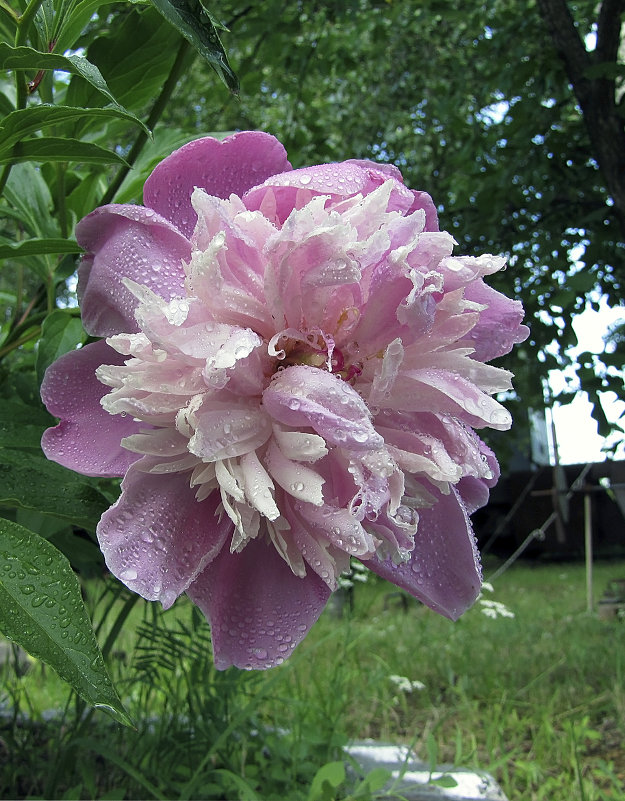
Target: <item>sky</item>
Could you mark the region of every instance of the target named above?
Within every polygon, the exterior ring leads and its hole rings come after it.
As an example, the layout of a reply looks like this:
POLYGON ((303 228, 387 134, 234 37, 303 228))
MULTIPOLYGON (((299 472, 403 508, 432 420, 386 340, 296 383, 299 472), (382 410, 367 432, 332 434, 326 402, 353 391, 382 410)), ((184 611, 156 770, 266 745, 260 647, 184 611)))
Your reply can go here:
MULTIPOLYGON (((579 392, 571 403, 564 405, 556 404, 553 411, 560 463, 566 464, 602 461, 606 458, 601 450, 605 440, 597 434, 597 426, 591 415, 592 407, 585 393, 579 392)), ((609 309, 602 300, 600 311, 596 312, 588 308, 574 320, 573 326, 580 345, 570 350, 573 354, 588 351, 599 353, 604 350, 603 338, 610 324, 625 318, 625 306, 609 309)), ((619 398, 613 393, 605 393, 603 405, 607 418, 612 421, 616 420, 625 409, 625 401, 619 398)), ((564 387, 565 381, 560 371, 551 371, 549 379, 552 390, 555 394, 564 387)), ((625 459, 625 445, 621 444, 616 453, 616 458, 625 459)))

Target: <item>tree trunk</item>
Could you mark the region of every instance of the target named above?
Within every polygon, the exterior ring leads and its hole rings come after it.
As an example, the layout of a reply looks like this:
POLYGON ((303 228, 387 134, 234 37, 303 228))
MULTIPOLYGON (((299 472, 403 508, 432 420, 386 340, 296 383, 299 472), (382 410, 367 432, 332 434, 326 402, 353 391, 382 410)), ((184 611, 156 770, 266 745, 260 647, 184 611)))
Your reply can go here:
POLYGON ((614 70, 610 70, 610 65, 616 67, 621 34, 621 17, 625 9, 625 0, 603 0, 599 9, 597 23, 597 39, 594 51, 587 51, 575 25, 566 0, 538 0, 538 6, 556 48, 564 63, 567 75, 582 111, 585 124, 589 134, 593 155, 603 176, 606 187, 614 203, 614 212, 621 229, 621 233, 625 238, 625 127, 623 117, 618 114, 614 70))

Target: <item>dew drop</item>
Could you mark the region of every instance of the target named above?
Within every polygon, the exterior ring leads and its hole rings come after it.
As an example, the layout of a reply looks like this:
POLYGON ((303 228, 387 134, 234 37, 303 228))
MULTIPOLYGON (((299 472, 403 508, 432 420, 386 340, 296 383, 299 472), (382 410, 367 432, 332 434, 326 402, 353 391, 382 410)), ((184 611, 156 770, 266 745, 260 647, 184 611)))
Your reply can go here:
POLYGON ((128 581, 135 580, 138 574, 136 570, 130 568, 125 570, 120 573, 120 578, 124 581, 128 581))

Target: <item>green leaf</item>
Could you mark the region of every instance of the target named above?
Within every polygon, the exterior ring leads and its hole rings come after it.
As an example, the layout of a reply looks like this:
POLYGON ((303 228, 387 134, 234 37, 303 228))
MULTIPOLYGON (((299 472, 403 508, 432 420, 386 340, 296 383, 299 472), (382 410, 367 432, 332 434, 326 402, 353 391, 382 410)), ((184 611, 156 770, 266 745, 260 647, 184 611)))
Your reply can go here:
POLYGON ((373 768, 364 778, 359 787, 369 792, 367 793, 373 793, 381 789, 392 780, 392 772, 384 768, 373 768))
POLYGON ((313 779, 307 799, 307 801, 329 801, 335 797, 334 791, 345 781, 346 775, 344 762, 336 761, 325 764, 318 770, 313 779))
POLYGON ((4 193, 7 200, 14 209, 3 209, 3 214, 14 210, 16 216, 30 235, 34 237, 50 238, 59 236, 58 227, 51 214, 53 205, 50 191, 38 168, 28 162, 15 165, 12 169, 7 182, 4 193))
POLYGON ((0 259, 14 258, 20 256, 26 256, 46 254, 74 254, 81 253, 82 249, 74 240, 58 238, 39 238, 26 240, 20 242, 0 243, 0 259))
POLYGON ((133 726, 110 679, 81 596, 79 583, 68 562, 50 543, 27 529, 0 518, 0 627, 5 637, 19 644, 34 657, 42 660, 55 669, 62 679, 69 683, 86 702, 107 711, 121 724, 133 726))
POLYGON ((239 89, 239 81, 229 63, 224 49, 218 34, 215 22, 206 9, 205 4, 199 0, 151 0, 158 10, 181 35, 185 37, 218 74, 221 79, 231 92, 237 94, 239 89))
POLYGON ((3 148, 0 152, 0 163, 15 163, 29 161, 59 161, 63 162, 74 161, 97 164, 126 164, 125 160, 119 155, 96 144, 68 138, 51 138, 37 138, 21 142, 15 150, 3 148))
POLYGON ((458 781, 448 774, 443 774, 437 778, 431 779, 427 784, 447 788, 454 788, 458 786, 458 781))
POLYGON ((0 507, 34 509, 46 514, 69 520, 77 525, 93 530, 109 503, 88 478, 81 476, 48 460, 41 454, 35 454, 15 448, 0 448, 0 507))
MULTIPOLYGON (((89 61, 97 66, 117 100, 126 108, 138 111, 153 103, 167 79, 179 48, 180 35, 150 4, 139 10, 137 6, 125 11, 111 30, 106 30, 89 44, 87 54, 89 61)), ((93 107, 103 105, 101 95, 79 76, 72 76, 64 103, 74 107, 93 107)), ((72 134, 81 139, 82 125, 72 134)))
POLYGON ((218 768, 211 772, 220 778, 219 784, 227 791, 232 786, 236 792, 236 798, 242 801, 262 801, 261 798, 243 777, 225 768, 218 768))
POLYGON ((36 359, 36 369, 38 380, 42 382, 46 368, 63 354, 74 349, 80 344, 84 344, 86 337, 80 318, 72 311, 58 309, 49 314, 44 321, 36 359))
POLYGON ((50 127, 74 122, 88 118, 120 118, 138 124, 149 134, 147 127, 134 116, 119 106, 107 106, 103 108, 81 108, 66 106, 55 106, 43 104, 13 111, 4 118, 0 126, 0 148, 4 149, 24 140, 24 138, 50 127))
POLYGON ((56 52, 63 52, 76 46, 77 41, 100 7, 114 3, 117 0, 80 0, 80 2, 63 2, 55 17, 55 29, 52 37, 56 42, 56 52))
POLYGON ((0 447, 24 449, 31 448, 39 451, 42 433, 49 426, 54 424, 54 420, 44 409, 30 406, 16 400, 8 400, 0 399, 0 447))
POLYGON ((45 53, 26 46, 13 47, 4 42, 0 42, 0 69, 36 71, 37 70, 57 70, 73 74, 79 75, 83 78, 102 94, 115 106, 119 106, 116 99, 111 93, 98 68, 83 57, 71 55, 65 56, 54 53, 45 53))

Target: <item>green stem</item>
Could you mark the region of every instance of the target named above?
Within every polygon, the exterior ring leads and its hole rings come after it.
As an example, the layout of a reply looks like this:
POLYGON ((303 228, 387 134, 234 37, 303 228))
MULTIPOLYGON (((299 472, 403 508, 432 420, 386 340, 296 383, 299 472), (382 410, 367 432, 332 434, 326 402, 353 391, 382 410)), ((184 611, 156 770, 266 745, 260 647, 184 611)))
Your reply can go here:
MULTIPOLYGON (((18 19, 18 25, 15 40, 15 47, 24 45, 27 41, 30 28, 35 17, 44 0, 31 0, 24 12, 18 19)), ((26 107, 28 94, 25 76, 22 70, 15 70, 16 91, 17 99, 16 109, 22 109, 26 107)), ((12 164, 7 164, 4 168, 0 176, 0 195, 2 195, 12 168, 12 164)))
POLYGON ((0 0, 0 7, 17 23, 19 23, 20 16, 13 10, 5 0, 0 0))
MULTIPOLYGON (((190 58, 194 58, 195 52, 184 38, 181 43, 175 60, 169 75, 158 98, 153 106, 147 121, 147 126, 151 131, 160 118, 169 101, 179 79, 187 68, 190 58)), ((147 133, 142 130, 139 134, 126 160, 129 164, 121 167, 116 177, 109 187, 102 199, 100 205, 104 205, 111 202, 139 155, 147 140, 147 133)))
MULTIPOLYGON (((42 4, 44 0, 31 0, 26 9, 19 19, 18 27, 15 39, 15 46, 18 47, 26 44, 28 38, 28 34, 37 12, 42 4)), ((28 93, 24 72, 21 70, 15 70, 17 97, 17 108, 21 109, 26 107, 28 93)))
POLYGON ((31 0, 24 12, 19 19, 18 28, 15 41, 15 46, 17 47, 26 44, 28 32, 36 14, 45 0, 31 0))
POLYGON ((12 164, 6 164, 0 175, 0 196, 2 195, 8 179, 11 170, 12 164))
POLYGON ((56 168, 57 178, 57 207, 60 232, 61 237, 65 239, 68 237, 68 229, 66 207, 66 183, 65 179, 66 169, 66 164, 58 163, 56 168))
POLYGON ((41 327, 37 326, 28 333, 4 347, 0 348, 0 360, 4 358, 7 354, 25 344, 28 342, 39 338, 41 334, 41 327))

